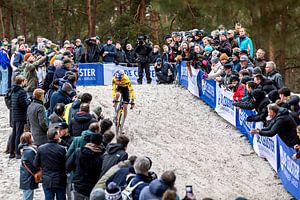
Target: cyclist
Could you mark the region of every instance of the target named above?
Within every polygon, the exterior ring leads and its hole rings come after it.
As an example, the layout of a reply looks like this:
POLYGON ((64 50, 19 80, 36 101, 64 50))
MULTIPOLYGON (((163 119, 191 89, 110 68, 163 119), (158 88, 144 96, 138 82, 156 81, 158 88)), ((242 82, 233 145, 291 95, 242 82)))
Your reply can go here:
POLYGON ((112 80, 112 94, 114 105, 113 104, 114 108, 116 106, 116 102, 119 98, 121 94, 122 95, 124 104, 123 106, 124 112, 124 119, 126 118, 127 114, 127 109, 128 103, 130 103, 132 109, 134 106, 134 100, 135 98, 134 91, 129 78, 127 75, 125 75, 123 71, 119 70, 117 70, 114 74, 114 76, 112 80))

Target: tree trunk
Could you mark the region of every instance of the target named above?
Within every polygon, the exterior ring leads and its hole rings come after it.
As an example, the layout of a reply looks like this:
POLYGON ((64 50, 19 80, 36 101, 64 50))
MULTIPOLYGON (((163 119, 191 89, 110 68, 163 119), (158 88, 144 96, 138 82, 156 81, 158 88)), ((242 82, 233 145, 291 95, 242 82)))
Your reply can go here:
POLYGON ((28 35, 26 35, 27 31, 27 13, 24 11, 22 11, 22 18, 20 26, 22 35, 24 35, 26 39, 26 37, 28 35))
POLYGON ((63 26, 63 31, 62 40, 65 41, 68 37, 68 31, 67 33, 68 23, 67 23, 69 12, 69 0, 66 0, 65 11, 65 12, 61 26, 63 26))
POLYGON ((14 34, 14 37, 17 37, 17 15, 14 15, 14 11, 12 7, 11 10, 11 21, 14 34), (16 16, 16 18, 13 17, 16 16))
POLYGON ((86 11, 87 15, 88 31, 88 36, 91 37, 92 35, 92 23, 91 8, 91 0, 86 0, 86 11))
POLYGON ((58 32, 56 24, 55 26, 54 12, 54 8, 55 0, 48 0, 49 12, 49 23, 50 21, 48 28, 50 28, 50 30, 48 31, 52 32, 53 36, 52 40, 57 39, 57 32, 58 32))
POLYGON ((1 33, 2 38, 5 38, 5 32, 3 18, 2 7, 0 7, 0 19, 1 31, 2 35, 1 33))
POLYGON ((146 7, 145 0, 140 0, 140 3, 138 7, 137 18, 138 16, 138 22, 141 24, 143 24, 145 20, 145 15, 146 7))
POLYGON ((151 18, 150 16, 151 24, 151 33, 154 44, 158 44, 159 40, 158 33, 159 17, 158 11, 157 13, 154 9, 151 13, 151 18))
POLYGON ((92 21, 91 28, 91 35, 94 36, 97 34, 95 32, 96 24, 97 8, 97 0, 93 0, 93 11, 91 17, 91 23, 92 21))

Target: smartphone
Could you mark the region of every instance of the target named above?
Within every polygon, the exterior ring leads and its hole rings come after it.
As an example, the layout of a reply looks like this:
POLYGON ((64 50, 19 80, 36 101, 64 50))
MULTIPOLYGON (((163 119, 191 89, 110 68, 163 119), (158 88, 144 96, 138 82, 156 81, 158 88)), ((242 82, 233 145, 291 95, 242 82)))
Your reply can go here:
POLYGON ((186 196, 189 197, 193 197, 193 190, 192 185, 186 185, 186 196))

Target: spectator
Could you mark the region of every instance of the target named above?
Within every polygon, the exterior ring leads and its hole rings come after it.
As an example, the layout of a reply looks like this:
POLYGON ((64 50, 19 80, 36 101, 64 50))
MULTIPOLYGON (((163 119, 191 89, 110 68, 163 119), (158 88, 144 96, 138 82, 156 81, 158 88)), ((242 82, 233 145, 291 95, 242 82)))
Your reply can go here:
POLYGON ((63 61, 63 66, 59 68, 57 68, 54 74, 53 80, 63 78, 65 76, 66 72, 70 71, 73 65, 73 61, 71 59, 67 58, 66 57, 63 61))
POLYGON ((20 152, 18 148, 18 146, 20 142, 20 137, 23 132, 27 117, 26 115, 28 106, 30 102, 27 98, 26 92, 23 88, 25 87, 27 81, 24 76, 20 75, 15 77, 15 84, 12 90, 11 100, 12 116, 13 127, 10 142, 9 148, 10 152, 9 158, 15 158, 20 159, 21 157, 20 152))
POLYGON ((135 191, 134 189, 132 193, 133 199, 135 199, 136 200, 140 198, 141 191, 147 186, 148 186, 151 181, 152 181, 151 177, 149 177, 149 173, 148 173, 151 167, 151 165, 150 160, 146 157, 138 157, 135 162, 134 165, 134 169, 136 173, 136 175, 130 182, 127 187, 131 188, 135 186, 136 186, 135 191), (138 186, 135 185, 139 184, 138 185, 138 186))
POLYGON ((59 124, 61 122, 65 122, 63 115, 64 116, 65 105, 62 103, 57 103, 55 107, 54 106, 54 111, 49 117, 50 122, 49 124, 49 128, 55 128, 55 126, 59 124))
POLYGON ((224 30, 219 36, 220 42, 218 49, 218 51, 220 51, 221 53, 225 53, 228 55, 226 56, 231 56, 231 45, 227 38, 227 34, 224 30))
POLYGON ((240 61, 241 69, 247 69, 249 71, 250 75, 251 76, 252 76, 253 70, 253 66, 251 62, 250 62, 248 57, 244 55, 243 54, 240 58, 240 61))
POLYGON ((21 135, 20 140, 20 144, 19 149, 22 150, 21 164, 20 169, 20 187, 23 191, 23 199, 26 200, 33 200, 34 193, 34 189, 38 189, 38 183, 36 183, 33 175, 38 170, 34 167, 33 162, 37 151, 33 146, 33 139, 31 133, 27 132, 25 132, 21 135))
POLYGON ((75 45, 74 58, 75 64, 84 63, 86 62, 85 57, 85 48, 83 44, 82 44, 80 39, 78 37, 75 42, 76 46, 75 45))
POLYGON ((80 136, 83 131, 88 130, 90 124, 94 122, 97 122, 97 120, 93 118, 91 114, 89 113, 90 111, 90 105, 87 103, 82 103, 81 105, 80 103, 80 108, 79 112, 77 112, 72 120, 70 121, 69 126, 70 135, 74 137, 79 136, 80 136))
POLYGON ((240 81, 239 77, 235 76, 232 76, 230 79, 230 80, 232 87, 232 92, 234 92, 233 96, 233 100, 236 101, 240 101, 244 96, 244 89, 245 91, 244 85, 240 83, 240 81))
POLYGON ((291 93, 290 89, 286 87, 282 87, 282 88, 278 90, 279 95, 280 99, 280 102, 284 103, 282 107, 284 107, 294 112, 298 112, 300 109, 299 103, 300 99, 300 97, 297 95, 291 95, 291 93))
POLYGON ((229 57, 226 55, 228 54, 222 53, 219 58, 220 61, 223 66, 225 66, 223 65, 229 61, 229 57))
POLYGON ((257 115, 252 116, 248 116, 246 120, 249 122, 258 122, 262 121, 266 126, 266 119, 268 114, 267 105, 271 104, 269 98, 265 96, 265 94, 262 90, 258 89, 255 89, 252 94, 253 97, 251 102, 244 102, 246 103, 240 102, 234 103, 235 106, 240 108, 242 109, 251 110, 255 109, 255 110, 257 113, 257 115))
POLYGON ((122 161, 126 160, 128 157, 128 155, 126 151, 129 141, 128 137, 124 135, 121 135, 117 137, 117 143, 109 144, 108 145, 106 149, 106 151, 103 156, 103 162, 102 171, 100 177, 101 177, 113 166, 117 164, 122 161))
POLYGON ((108 130, 104 132, 103 137, 103 143, 102 143, 105 149, 107 148, 107 145, 111 143, 115 136, 115 134, 110 130, 108 130))
POLYGON ((126 58, 128 62, 129 63, 131 64, 136 63, 137 55, 133 48, 131 44, 126 44, 126 51, 125 49, 126 58))
POLYGON ((165 84, 163 83, 169 84, 173 82, 174 80, 174 78, 173 73, 174 73, 172 65, 169 63, 162 63, 160 62, 162 61, 158 60, 155 66, 156 75, 157 79, 157 83, 160 84, 165 84))
POLYGON ((73 171, 74 175, 72 181, 74 185, 73 192, 72 190, 73 195, 72 195, 74 199, 85 199, 89 198, 90 194, 100 175, 102 166, 102 155, 103 153, 101 148, 102 138, 101 134, 92 134, 89 142, 85 146, 81 148, 77 148, 73 155, 69 157, 66 163, 66 168, 69 172, 73 171))
POLYGON ((144 41, 144 37, 142 36, 141 35, 138 39, 138 44, 136 48, 135 49, 136 54, 137 52, 138 58, 138 84, 142 84, 143 78, 143 73, 145 69, 146 78, 148 84, 151 84, 151 81, 150 68, 148 64, 149 56, 152 50, 152 47, 144 41))
POLYGON ((103 60, 102 58, 104 64, 105 63, 110 63, 114 62, 115 57, 116 53, 116 48, 114 44, 112 44, 112 37, 110 36, 108 37, 107 38, 107 42, 103 47, 101 52, 102 54, 103 60))
POLYGON ((53 113, 53 109, 57 103, 64 103, 65 105, 70 103, 72 100, 70 96, 72 92, 73 92, 72 87, 69 83, 64 83, 61 89, 59 89, 56 93, 55 91, 51 97, 49 110, 49 114, 51 114, 53 113))
POLYGON ((109 119, 107 119, 109 118, 105 119, 100 122, 100 134, 102 135, 107 131, 111 130, 112 125, 113 127, 113 122, 109 119))
POLYGON ((114 183, 110 183, 106 189, 105 192, 105 199, 121 200, 122 200, 122 196, 121 189, 114 183))
POLYGON ((161 199, 164 193, 169 189, 174 190, 174 187, 176 179, 175 173, 172 171, 165 171, 159 179, 156 179, 152 181, 149 185, 149 186, 144 187, 140 195, 139 200, 157 199, 161 199))
POLYGON ((150 54, 149 57, 149 62, 150 64, 154 64, 159 60, 161 60, 160 51, 159 53, 160 49, 159 45, 154 45, 153 50, 150 54))
POLYGON ((21 44, 19 47, 19 49, 17 53, 16 53, 14 57, 13 62, 14 67, 16 67, 14 70, 15 71, 16 69, 16 68, 20 67, 21 67, 22 64, 24 60, 24 56, 26 52, 26 49, 24 44, 21 44))
POLYGON ((253 46, 252 41, 247 35, 246 37, 246 32, 245 28, 240 28, 239 31, 239 37, 237 37, 237 42, 240 49, 241 50, 246 50, 248 54, 252 59, 253 55, 253 46))
POLYGON ((47 71, 46 78, 45 76, 43 87, 43 91, 44 89, 46 94, 50 88, 53 81, 54 74, 57 68, 60 68, 62 65, 62 61, 60 60, 55 60, 53 64, 53 65, 48 66, 47 71))
POLYGON ((287 109, 278 107, 279 106, 275 104, 271 104, 269 105, 268 106, 268 116, 269 116, 271 120, 268 126, 264 128, 260 129, 256 128, 251 130, 252 135, 253 134, 258 134, 262 136, 271 137, 275 136, 277 134, 287 146, 292 147, 300 142, 296 130, 297 126, 293 118, 289 113, 287 109))
POLYGON ((232 57, 233 65, 233 69, 235 72, 239 72, 241 69, 240 61, 239 52, 234 52, 236 53, 233 53, 232 57))
POLYGON ((216 81, 219 82, 220 85, 225 85, 225 87, 230 84, 230 80, 231 76, 235 76, 237 74, 232 71, 233 63, 231 62, 229 62, 224 65, 224 72, 226 73, 220 76, 215 78, 216 81))
POLYGON ((105 191, 103 189, 99 188, 94 190, 93 190, 90 195, 90 200, 105 200, 105 191))
POLYGON ((49 129, 47 133, 48 138, 49 142, 40 146, 38 149, 37 154, 34 161, 34 167, 42 169, 42 184, 45 196, 45 200, 52 200, 56 197, 57 200, 66 200, 66 183, 67 177, 65 171, 65 164, 66 158, 65 154, 66 152, 65 148, 58 144, 59 139, 60 139, 58 134, 55 129, 49 129))
POLYGON ((238 45, 238 44, 234 36, 234 31, 232 30, 228 30, 227 32, 227 36, 228 40, 231 45, 232 50, 233 49, 239 46, 238 45))
POLYGON ((35 89, 33 93, 33 100, 31 104, 29 106, 27 110, 27 125, 29 128, 33 136, 34 142, 35 145, 39 146, 45 143, 47 143, 47 132, 48 128, 47 123, 45 111, 45 107, 43 106, 44 96, 44 91, 41 89, 35 89))
POLYGON ((90 63, 97 63, 99 62, 101 53, 103 46, 101 43, 100 39, 102 39, 98 36, 90 38, 89 38, 86 40, 85 41, 88 47, 87 54, 87 62, 90 63))
POLYGON ((98 123, 94 122, 95 123, 91 123, 88 130, 82 132, 81 136, 75 137, 74 137, 70 147, 67 152, 66 157, 67 155, 67 158, 71 157, 74 152, 77 148, 84 147, 89 141, 90 143, 90 138, 92 134, 100 133, 99 132, 99 127, 98 123))
POLYGON ((165 190, 167 191, 163 194, 162 200, 177 200, 178 199, 176 193, 176 191, 168 189, 169 190, 165 190))
POLYGON ((8 42, 3 42, 0 49, 0 69, 2 76, 2 80, 0 82, 1 87, 0 92, 1 95, 6 94, 8 87, 8 71, 10 68, 10 61, 8 53, 9 53, 8 48, 8 42))
POLYGON ((258 49, 256 53, 256 57, 254 58, 253 63, 255 67, 259 67, 261 70, 263 75, 265 75, 266 74, 265 69, 266 65, 266 61, 264 57, 265 56, 265 52, 261 49, 258 49))
POLYGON ((258 74, 254 76, 254 81, 256 85, 256 88, 259 89, 263 90, 266 94, 269 94, 271 91, 276 90, 276 87, 274 86, 272 81, 265 78, 264 78, 262 74, 258 74))
POLYGON ((220 76, 223 72, 223 67, 221 63, 219 61, 218 57, 213 58, 211 59, 212 67, 210 68, 212 68, 208 75, 207 79, 210 80, 214 80, 215 78, 220 76))
POLYGON ((121 63, 125 64, 123 63, 128 63, 125 52, 124 51, 121 47, 121 45, 118 41, 116 44, 116 48, 115 46, 116 49, 114 62, 117 64, 121 63))
POLYGON ((247 102, 251 101, 252 97, 252 94, 255 88, 256 88, 256 83, 255 85, 254 81, 248 80, 247 79, 245 80, 244 77, 242 81, 248 81, 246 83, 246 87, 247 91, 248 92, 244 93, 244 96, 241 101, 243 102, 247 102))
POLYGON ((283 87, 284 85, 283 80, 281 74, 277 71, 276 70, 276 64, 272 61, 268 61, 270 62, 266 62, 266 68, 265 66, 266 75, 267 79, 271 80, 271 82, 272 80, 277 89, 279 89, 283 87))
POLYGON ((68 150, 73 140, 73 139, 72 135, 71 137, 68 131, 68 124, 65 122, 61 122, 59 123, 55 126, 55 127, 59 135, 60 139, 58 143, 63 146, 68 150))
MULTIPOLYGON (((50 104, 51 98, 54 93, 55 92, 59 90, 59 81, 60 80, 56 79, 55 80, 54 79, 49 87, 49 89, 45 96, 45 108, 48 110, 50 106, 50 104)), ((49 115, 47 115, 48 117, 51 113, 48 112, 47 114, 49 115)))

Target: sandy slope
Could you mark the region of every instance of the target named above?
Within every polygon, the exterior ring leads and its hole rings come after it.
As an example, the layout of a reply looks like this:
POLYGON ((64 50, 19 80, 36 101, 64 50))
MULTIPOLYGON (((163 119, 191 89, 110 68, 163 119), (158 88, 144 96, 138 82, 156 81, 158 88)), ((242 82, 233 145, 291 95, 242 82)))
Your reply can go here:
MULTIPOLYGON (((246 140, 232 127, 201 101, 194 97, 187 91, 178 87, 161 85, 157 86, 150 86, 135 86, 137 101, 136 109, 130 110, 125 129, 131 140, 128 150, 131 155, 148 155, 153 161, 153 170, 160 174, 165 170, 175 170, 177 177, 176 183, 179 193, 183 195, 186 184, 192 184, 198 199, 209 197, 217 199, 233 199, 239 196, 244 196, 250 199, 291 199, 291 197, 284 189, 276 175, 267 162, 260 158, 255 154, 246 140)), ((7 156, 1 152, 0 163, 0 172, 1 176, 0 199, 18 199, 20 192, 18 188, 18 169, 19 163, 15 161, 8 161, 7 156)), ((89 91, 94 95, 93 106, 100 105, 104 108, 105 115, 108 117, 112 116, 111 87, 86 87, 78 90, 83 91, 89 91)), ((4 149, 9 132, 7 128, 7 114, 2 98, 0 104, 2 112, 0 114, 0 125, 1 129, 0 140, 2 149, 4 149)), ((39 189, 35 199, 42 199, 42 193, 39 189)))

